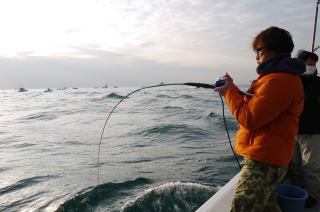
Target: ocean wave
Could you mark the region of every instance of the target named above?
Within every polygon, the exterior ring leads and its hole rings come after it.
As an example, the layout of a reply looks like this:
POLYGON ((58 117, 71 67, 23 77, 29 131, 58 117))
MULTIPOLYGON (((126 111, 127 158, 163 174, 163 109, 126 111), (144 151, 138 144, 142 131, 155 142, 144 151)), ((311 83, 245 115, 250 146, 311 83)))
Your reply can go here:
POLYGON ((4 172, 11 169, 12 168, 5 167, 1 167, 0 169, 0 173, 3 172, 4 172))
POLYGON ((154 97, 158 98, 173 99, 194 99, 199 98, 194 96, 191 95, 185 94, 180 95, 176 96, 178 95, 173 96, 166 94, 159 94, 154 97))
POLYGON ((42 113, 32 114, 21 118, 21 120, 28 120, 26 121, 35 120, 46 120, 44 121, 52 120, 57 118, 56 116, 45 112, 42 113))
POLYGON ((26 195, 22 198, 16 200, 16 199, 8 204, 3 206, 4 207, 0 207, 1 211, 11 212, 22 211, 35 211, 34 208, 30 208, 26 209, 25 206, 40 199, 40 198, 46 193, 41 191, 39 192, 34 192, 36 193, 26 195))
POLYGON ((166 110, 184 110, 184 108, 177 106, 164 106, 163 109, 166 110))
POLYGON ((162 159, 173 159, 178 157, 175 156, 162 156, 158 157, 153 157, 147 158, 145 157, 135 160, 121 161, 117 162, 122 164, 123 163, 131 164, 144 163, 154 161, 158 161, 162 159))
POLYGON ((190 95, 184 94, 185 95, 181 95, 175 98, 179 99, 177 98, 191 99, 195 98, 195 97, 190 95))
POLYGON ((157 98, 164 98, 172 99, 176 98, 168 95, 163 94, 160 94, 155 96, 157 98))
POLYGON ((184 124, 161 124, 159 125, 158 125, 146 128, 141 131, 136 132, 134 133, 135 135, 146 136, 146 137, 154 135, 163 135, 165 136, 170 135, 174 135, 179 137, 180 138, 196 138, 209 135, 213 133, 209 131, 196 126, 184 124))
POLYGON ((88 92, 86 91, 75 91, 77 92, 72 92, 72 94, 81 95, 88 94, 88 92))
MULTIPOLYGON (((234 131, 238 130, 239 126, 237 121, 235 119, 231 118, 226 118, 226 122, 228 130, 234 131)), ((220 122, 219 121, 219 126, 222 130, 222 128, 225 129, 225 125, 223 119, 224 118, 220 118, 223 120, 220 122)))
MULTIPOLYGON (((218 123, 219 128, 224 129, 225 129, 224 119, 222 115, 217 113, 211 112, 207 115, 206 119, 213 120, 218 123)), ((228 130, 237 130, 238 128, 238 122, 232 117, 225 117, 228 130)))
MULTIPOLYGON (((215 160, 218 162, 224 162, 222 163, 229 162, 236 162, 235 156, 232 154, 228 154, 230 155, 223 155, 215 160)), ((238 156, 236 157, 240 160, 242 160, 241 156, 236 155, 238 156)))
POLYGON ((126 181, 122 183, 106 183, 95 187, 91 187, 84 190, 74 197, 68 200, 59 206, 56 212, 82 212, 93 211, 97 208, 99 208, 99 203, 106 199, 119 195, 120 192, 124 192, 124 190, 130 189, 139 186, 152 183, 152 179, 142 178, 138 178, 131 181, 126 181))
POLYGON ((51 178, 56 178, 60 176, 53 175, 49 175, 47 176, 38 176, 21 180, 13 184, 0 189, 0 193, 3 194, 1 195, 9 193, 26 188, 42 182, 45 181, 46 181, 51 178))
POLYGON ((30 143, 19 143, 21 144, 12 145, 11 148, 16 149, 26 148, 29 147, 37 145, 38 144, 30 143))
POLYGON ((189 212, 194 211, 198 208, 214 194, 217 190, 217 188, 194 183, 172 182, 174 183, 168 183, 155 188, 149 189, 142 194, 134 200, 130 201, 125 204, 121 210, 123 212, 173 212, 177 211, 189 212))
POLYGON ((216 114, 218 113, 210 112, 207 117, 208 118, 213 118, 214 119, 221 118, 221 115, 216 114))
MULTIPOLYGON (((97 212, 108 211, 118 212, 125 203, 136 198, 144 189, 156 187, 167 182, 167 176, 171 176, 172 181, 200 182, 204 184, 223 185, 238 169, 236 162, 230 158, 216 159, 225 154, 232 155, 228 142, 222 116, 221 103, 218 95, 203 89, 168 89, 150 90, 133 95, 116 110, 107 126, 102 147, 100 167, 103 171, 100 178, 107 179, 102 186, 95 187, 95 182, 97 166, 96 157, 102 125, 112 106, 127 94, 131 88, 93 90, 84 88, 77 90, 69 90, 45 94, 42 89, 21 93, 13 90, 2 96, 5 102, 1 110, 0 141, 1 155, 7 163, 0 168, 0 174, 9 181, 0 187, 3 201, 0 205, 0 211, 53 211, 61 204, 59 211, 93 211, 97 212), (33 178, 33 176, 58 175, 57 179, 33 178), (37 162, 37 158, 45 159, 45 165, 37 162), (101 200, 97 190, 101 190, 101 200), (138 177, 145 177, 139 180, 133 180, 138 177), (149 180, 144 178, 155 179, 153 183, 149 180), (113 179, 115 183, 107 183, 113 179), (127 179, 132 179, 131 184, 127 179), (14 158, 10 157, 14 153, 14 158)), ((237 129, 237 124, 225 105, 228 127, 237 129)), ((231 139, 235 132, 230 130, 231 139)))
POLYGON ((102 93, 94 91, 87 94, 91 96, 92 95, 98 95, 102 93))
POLYGON ((121 99, 125 97, 125 96, 120 95, 120 94, 115 93, 111 93, 106 96, 104 97, 106 98, 121 99))
POLYGON ((107 99, 121 99, 125 97, 125 96, 120 95, 120 94, 115 93, 111 93, 107 95, 99 98, 92 98, 91 101, 96 102, 103 101, 107 99))

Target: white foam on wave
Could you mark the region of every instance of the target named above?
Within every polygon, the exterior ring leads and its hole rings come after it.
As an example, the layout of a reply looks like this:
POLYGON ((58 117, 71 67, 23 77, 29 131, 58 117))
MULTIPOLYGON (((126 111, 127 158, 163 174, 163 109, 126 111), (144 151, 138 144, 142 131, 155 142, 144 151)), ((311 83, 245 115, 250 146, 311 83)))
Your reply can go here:
POLYGON ((218 189, 212 186, 207 186, 195 183, 171 182, 160 186, 146 190, 136 198, 126 203, 120 210, 124 212, 137 211, 193 211, 214 194, 218 189))

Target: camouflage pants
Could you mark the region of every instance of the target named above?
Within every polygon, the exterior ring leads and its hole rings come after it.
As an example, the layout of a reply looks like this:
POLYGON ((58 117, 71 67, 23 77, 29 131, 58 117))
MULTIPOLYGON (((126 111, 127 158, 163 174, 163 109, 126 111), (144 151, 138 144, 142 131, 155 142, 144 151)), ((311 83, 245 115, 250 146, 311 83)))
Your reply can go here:
POLYGON ((282 212, 278 205, 277 200, 275 188, 276 184, 280 183, 286 174, 288 169, 287 166, 278 166, 266 164, 246 158, 242 161, 243 166, 241 172, 240 178, 236 188, 232 203, 231 212, 282 212))

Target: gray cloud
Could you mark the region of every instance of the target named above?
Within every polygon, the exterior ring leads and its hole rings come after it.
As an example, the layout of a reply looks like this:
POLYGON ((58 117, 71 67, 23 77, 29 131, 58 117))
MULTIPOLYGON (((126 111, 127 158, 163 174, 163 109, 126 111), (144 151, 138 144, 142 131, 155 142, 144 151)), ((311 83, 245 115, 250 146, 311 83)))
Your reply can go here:
POLYGON ((126 55, 109 52, 86 49, 82 49, 78 54, 90 55, 93 57, 86 58, 50 57, 29 57, 13 58, 0 58, 1 73, 3 77, 1 79, 1 88, 15 88, 22 86, 27 88, 68 87, 90 87, 101 86, 107 83, 111 85, 122 86, 138 86, 156 84, 162 81, 169 82, 205 81, 209 78, 214 78, 216 74, 223 74, 221 73, 216 73, 210 69, 206 68, 202 68, 198 69, 194 68, 181 66, 171 63, 159 63, 149 60, 133 58, 126 55))
MULTIPOLYGON (((94 37, 89 39, 82 47, 67 46, 75 51, 67 55, 58 53, 53 56, 35 57, 36 52, 30 51, 20 52, 16 58, 0 58, 1 75, 0 88, 14 88, 20 85, 27 87, 86 87, 103 85, 108 83, 120 86, 127 85, 145 85, 161 82, 208 81, 226 72, 233 74, 239 83, 246 83, 255 77, 255 56, 250 48, 251 42, 256 33, 267 27, 274 25, 285 28, 292 33, 296 47, 295 51, 302 48, 309 49, 311 45, 315 6, 314 2, 295 0, 245 0, 237 1, 215 0, 151 0, 99 0, 99 4, 106 9, 112 8, 115 14, 112 20, 103 20, 104 16, 101 13, 101 19, 107 24, 100 27, 105 36, 105 40, 108 41, 108 29, 116 30, 124 46, 110 48, 103 42, 95 42, 94 37), (85 58, 75 57, 81 55, 85 58)), ((89 29, 78 25, 66 30, 68 36, 76 39, 78 31, 84 33, 89 29)))

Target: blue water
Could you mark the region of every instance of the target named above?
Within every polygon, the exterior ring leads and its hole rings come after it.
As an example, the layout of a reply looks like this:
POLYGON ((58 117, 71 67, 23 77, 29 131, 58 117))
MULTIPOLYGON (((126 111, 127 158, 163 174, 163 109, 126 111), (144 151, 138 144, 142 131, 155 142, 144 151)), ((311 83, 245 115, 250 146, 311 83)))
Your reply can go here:
MULTIPOLYGON (((134 94, 120 104, 111 117, 105 131, 101 146, 99 187, 97 162, 98 144, 104 122, 110 110, 124 95, 138 88, 88 88, 57 90, 46 94, 43 89, 34 89, 20 93, 15 90, 0 90, 1 105, 0 110, 0 211, 143 211, 193 211, 197 208, 238 172, 238 167, 228 143, 223 121, 220 97, 211 90, 179 86, 172 86, 148 89, 134 94)), ((227 122, 232 140, 237 128, 237 123, 225 105, 227 122)))

